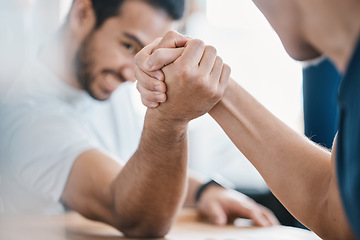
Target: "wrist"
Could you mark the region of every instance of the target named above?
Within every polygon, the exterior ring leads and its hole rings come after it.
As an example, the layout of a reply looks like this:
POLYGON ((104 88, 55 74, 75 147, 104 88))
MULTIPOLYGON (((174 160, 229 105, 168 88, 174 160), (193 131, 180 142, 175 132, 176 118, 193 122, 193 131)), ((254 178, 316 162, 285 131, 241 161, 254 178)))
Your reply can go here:
POLYGON ((167 145, 174 143, 179 143, 187 138, 187 130, 188 122, 178 121, 172 119, 167 117, 160 113, 155 109, 148 109, 145 117, 144 126, 144 130, 152 132, 152 136, 158 139, 162 139, 163 143, 167 145))
POLYGON ((225 189, 233 189, 235 188, 235 184, 230 181, 222 176, 217 174, 217 175, 205 183, 200 186, 197 190, 195 194, 195 203, 198 203, 203 195, 204 195, 204 192, 212 187, 219 187, 225 189))
POLYGON ((157 124, 161 124, 162 128, 167 127, 176 130, 186 130, 189 122, 189 120, 181 118, 177 118, 173 117, 171 113, 166 112, 159 109, 160 107, 160 106, 156 108, 149 108, 146 113, 146 118, 153 123, 157 124))
POLYGON ((218 103, 209 111, 209 114, 212 116, 218 112, 225 106, 229 104, 230 101, 231 103, 231 98, 232 98, 237 94, 236 89, 238 89, 240 85, 234 80, 231 78, 230 77, 229 82, 222 97, 218 103))
POLYGON ((173 109, 165 108, 162 104, 155 108, 149 108, 148 107, 147 114, 152 116, 152 118, 157 119, 162 122, 166 124, 168 124, 172 126, 182 127, 187 126, 187 125, 190 121, 190 119, 183 117, 179 117, 178 111, 177 109, 173 109))

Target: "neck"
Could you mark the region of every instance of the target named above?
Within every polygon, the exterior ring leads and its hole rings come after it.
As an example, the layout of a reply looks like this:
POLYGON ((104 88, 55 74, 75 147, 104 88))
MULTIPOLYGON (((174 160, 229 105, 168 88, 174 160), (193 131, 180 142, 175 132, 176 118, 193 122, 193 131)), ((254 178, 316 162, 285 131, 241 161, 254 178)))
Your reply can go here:
POLYGON ((356 47, 357 43, 359 39, 360 29, 360 18, 356 18, 358 19, 353 22, 349 22, 347 27, 342 28, 334 29, 334 36, 338 36, 333 41, 329 41, 329 43, 326 47, 329 49, 327 55, 334 63, 337 67, 340 72, 345 73, 350 62, 356 47))
POLYGON ((47 42, 39 52, 39 60, 57 76, 63 81, 69 85, 79 89, 81 89, 81 87, 77 80, 73 65, 75 56, 78 46, 74 42, 64 27, 62 27, 55 35, 54 37, 47 42))
POLYGON ((344 73, 346 70, 355 48, 360 34, 360 2, 356 0, 319 0, 315 1, 311 0, 300 0, 299 3, 302 9, 303 15, 303 30, 309 42, 317 49, 333 61, 339 71, 344 73))

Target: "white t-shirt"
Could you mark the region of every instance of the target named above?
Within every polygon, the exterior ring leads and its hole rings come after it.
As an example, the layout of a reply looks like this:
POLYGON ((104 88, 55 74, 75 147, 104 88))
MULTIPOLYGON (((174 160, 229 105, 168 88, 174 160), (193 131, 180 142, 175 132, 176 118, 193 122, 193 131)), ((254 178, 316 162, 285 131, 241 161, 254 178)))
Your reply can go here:
POLYGON ((3 98, 0 109, 0 155, 0 212, 19 212, 56 213, 64 210, 60 199, 73 163, 82 152, 96 148, 112 154, 119 161, 125 163, 135 151, 138 145, 142 130, 144 113, 143 108, 138 108, 139 101, 132 101, 138 98, 134 84, 128 83, 122 84, 108 101, 102 102, 92 99, 85 91, 76 89, 64 83, 37 60, 27 61, 18 78, 12 83, 9 91, 3 98))
MULTIPOLYGON (((109 100, 102 102, 93 99, 84 91, 71 87, 60 80, 37 60, 27 61, 18 78, 10 85, 8 92, 1 98, 0 115, 0 211, 12 212, 55 213, 64 211, 60 199, 73 163, 82 152, 95 148, 100 149, 107 152, 124 165, 138 147, 143 125, 145 109, 140 100, 139 94, 132 83, 124 83, 114 92, 109 100)), ((191 122, 189 129, 189 167, 209 177, 218 172, 232 181, 239 187, 266 190, 267 186, 256 170, 238 150, 215 122, 207 115, 191 122)))

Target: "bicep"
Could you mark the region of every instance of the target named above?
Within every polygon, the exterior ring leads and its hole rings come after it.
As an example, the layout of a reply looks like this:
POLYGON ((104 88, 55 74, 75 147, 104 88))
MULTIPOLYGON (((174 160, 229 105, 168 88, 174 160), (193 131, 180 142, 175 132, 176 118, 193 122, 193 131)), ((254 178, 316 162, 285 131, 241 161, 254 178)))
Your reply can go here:
POLYGON ((69 208, 78 212, 88 218, 95 220, 103 221, 112 224, 114 223, 113 212, 113 201, 111 189, 111 185, 122 168, 120 164, 107 154, 95 149, 83 152, 76 160, 73 165, 64 190, 62 194, 62 202, 69 208))

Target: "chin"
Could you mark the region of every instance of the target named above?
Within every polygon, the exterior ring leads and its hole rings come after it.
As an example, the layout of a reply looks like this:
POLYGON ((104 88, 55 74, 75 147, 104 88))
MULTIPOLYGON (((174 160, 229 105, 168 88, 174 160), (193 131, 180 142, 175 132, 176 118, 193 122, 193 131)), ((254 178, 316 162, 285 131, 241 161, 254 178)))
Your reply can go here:
POLYGON ((104 101, 108 100, 111 96, 112 93, 104 93, 106 92, 97 93, 94 91, 88 91, 89 95, 94 99, 100 101, 104 101))
POLYGON ((96 100, 101 101, 105 101, 109 99, 111 97, 109 96, 107 97, 101 97, 95 98, 96 100))
POLYGON ((299 44, 287 44, 283 42, 284 47, 286 51, 290 57, 297 61, 305 61, 314 59, 319 57, 323 55, 317 50, 315 48, 308 44, 303 43, 299 44))
POLYGON ((111 94, 105 94, 100 96, 99 96, 95 98, 96 100, 100 101, 104 101, 108 100, 111 96, 111 94))

